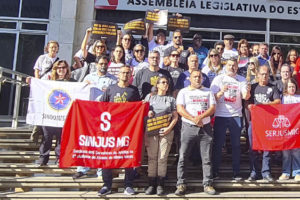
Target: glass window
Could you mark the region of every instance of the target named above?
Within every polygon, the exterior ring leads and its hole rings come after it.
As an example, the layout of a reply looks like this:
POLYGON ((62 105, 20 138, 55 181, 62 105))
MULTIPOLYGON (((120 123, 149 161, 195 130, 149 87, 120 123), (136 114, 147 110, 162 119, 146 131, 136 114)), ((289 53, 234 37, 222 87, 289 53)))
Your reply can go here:
POLYGON ((247 39, 248 42, 264 42, 265 40, 265 35, 263 34, 255 34, 239 33, 227 33, 223 32, 222 34, 222 38, 223 40, 224 35, 229 34, 234 35, 235 37, 234 41, 235 40, 237 42, 242 39, 247 39))
POLYGON ((19 9, 20 0, 0 0, 0 16, 13 17, 18 17, 19 9))
POLYGON ((24 73, 29 75, 33 75, 33 67, 38 56, 44 53, 43 51, 45 42, 45 36, 43 35, 30 35, 20 34, 19 39, 18 49, 17 62, 16 71, 24 73))
POLYGON ((16 29, 16 22, 0 22, 0 28, 9 29, 16 29))
POLYGON ((289 36, 275 35, 271 35, 270 38, 270 42, 275 43, 285 43, 300 44, 300 36, 289 36))
POLYGON ((35 30, 47 30, 47 24, 43 24, 29 23, 22 23, 22 29, 35 30))
POLYGON ((15 34, 5 33, 0 33, 0 46, 3 48, 0 48, 0 53, 1 57, 0 62, 0 66, 10 69, 13 69, 13 62, 15 46, 16 35, 15 34))
POLYGON ((286 20, 281 20, 271 19, 270 22, 270 31, 285 32, 290 32, 299 33, 300 31, 300 21, 286 20))
POLYGON ((36 18, 50 19, 49 18, 49 12, 50 4, 50 0, 23 0, 22 3, 21 17, 36 18))

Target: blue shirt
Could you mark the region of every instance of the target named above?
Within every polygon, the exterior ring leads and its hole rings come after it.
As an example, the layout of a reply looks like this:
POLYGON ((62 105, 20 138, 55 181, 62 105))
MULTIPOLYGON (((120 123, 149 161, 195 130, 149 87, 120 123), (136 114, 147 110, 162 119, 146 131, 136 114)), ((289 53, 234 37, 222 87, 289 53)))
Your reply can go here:
POLYGON ((264 58, 260 55, 257 57, 259 62, 259 66, 265 65, 269 66, 269 63, 268 62, 270 58, 270 57, 269 55, 267 59, 264 58))
MULTIPOLYGON (((179 90, 186 87, 190 85, 190 72, 187 70, 180 74, 180 76, 179 76, 176 84, 175 89, 179 89, 179 90)), ((202 73, 202 85, 205 87, 209 88, 210 86, 209 78, 208 78, 206 74, 202 73)))
POLYGON ((201 46, 199 49, 195 49, 194 47, 194 50, 195 52, 198 57, 199 63, 199 69, 201 69, 201 67, 204 61, 208 54, 208 49, 205 47, 201 46))

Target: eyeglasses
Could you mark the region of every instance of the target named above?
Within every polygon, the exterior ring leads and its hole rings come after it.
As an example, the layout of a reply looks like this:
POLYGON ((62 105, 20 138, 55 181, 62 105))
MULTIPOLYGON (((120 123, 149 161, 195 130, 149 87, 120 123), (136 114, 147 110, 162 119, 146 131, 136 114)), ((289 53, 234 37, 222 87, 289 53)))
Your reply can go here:
POLYGON ((183 37, 181 36, 174 36, 174 39, 181 39, 183 37))
POLYGON ((212 57, 219 57, 219 55, 217 54, 212 54, 208 56, 212 57))
POLYGON ((248 65, 255 65, 255 63, 253 62, 248 62, 248 65))
POLYGON ((132 40, 129 38, 123 38, 123 40, 128 41, 132 40))
POLYGON ((144 50, 142 49, 139 49, 135 50, 135 52, 144 52, 144 50))
POLYGON ((105 48, 105 46, 103 45, 97 45, 96 48, 105 48))
POLYGON ((181 56, 178 54, 171 54, 171 57, 177 57, 177 58, 181 56))
POLYGON ((159 82, 159 84, 168 84, 168 82, 166 81, 163 81, 159 82))

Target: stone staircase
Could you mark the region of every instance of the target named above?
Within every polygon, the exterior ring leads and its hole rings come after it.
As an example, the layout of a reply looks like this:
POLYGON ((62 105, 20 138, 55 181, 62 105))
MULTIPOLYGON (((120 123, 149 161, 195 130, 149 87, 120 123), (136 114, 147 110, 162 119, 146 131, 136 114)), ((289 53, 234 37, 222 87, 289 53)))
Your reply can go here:
MULTIPOLYGON (((73 180, 72 176, 75 172, 75 167, 66 169, 62 169, 54 164, 55 159, 54 152, 51 152, 49 165, 45 167, 36 167, 35 162, 39 157, 38 147, 40 146, 29 140, 31 129, 27 128, 12 129, 8 128, 0 128, 0 199, 56 199, 60 200, 73 199, 99 199, 97 192, 103 183, 102 179, 96 176, 96 170, 91 170, 87 177, 73 180)), ((245 180, 237 182, 232 180, 231 155, 224 151, 222 166, 220 170, 221 179, 215 180, 214 185, 219 194, 212 196, 203 193, 202 184, 202 178, 201 165, 193 166, 191 162, 188 168, 188 194, 183 197, 178 197, 173 194, 176 188, 176 155, 170 153, 168 167, 168 177, 166 181, 166 188, 168 195, 161 197, 154 195, 149 196, 144 194, 145 187, 147 186, 147 176, 146 178, 147 166, 145 162, 141 167, 144 175, 135 180, 134 186, 138 194, 129 198, 142 199, 240 199, 300 199, 300 184, 291 179, 287 181, 276 181, 269 183, 262 180, 251 182, 246 180, 249 174, 248 154, 241 154, 241 173, 245 180)), ((105 199, 128 199, 128 196, 122 194, 123 190, 123 181, 124 175, 123 170, 118 170, 117 176, 114 180, 113 187, 113 194, 106 196, 105 199)), ((272 175, 276 178, 280 177, 281 171, 280 165, 272 168, 272 175)), ((242 145, 244 145, 244 138, 241 138, 242 145)))

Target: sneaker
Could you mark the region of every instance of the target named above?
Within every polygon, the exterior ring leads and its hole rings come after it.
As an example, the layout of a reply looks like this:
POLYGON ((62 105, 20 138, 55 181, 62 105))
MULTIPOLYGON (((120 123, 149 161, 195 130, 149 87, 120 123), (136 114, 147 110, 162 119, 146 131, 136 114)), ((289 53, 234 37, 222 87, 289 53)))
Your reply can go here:
POLYGON ((83 177, 85 174, 81 172, 78 172, 74 174, 72 178, 75 179, 77 179, 83 177))
POLYGON ((135 195, 136 194, 133 188, 131 187, 126 187, 125 191, 124 189, 124 194, 129 195, 135 195))
POLYGON ((211 186, 207 185, 208 186, 204 186, 204 192, 207 194, 211 195, 215 195, 216 194, 216 190, 211 186))
POLYGON ((297 174, 294 179, 294 180, 298 182, 299 180, 300 182, 300 174, 297 174))
POLYGON ((267 175, 263 177, 263 181, 264 179, 265 181, 270 182, 274 181, 274 180, 271 175, 267 175))
POLYGON ((181 184, 177 186, 177 190, 175 191, 175 195, 180 196, 185 194, 186 190, 186 185, 185 184, 181 184))
POLYGON ((278 181, 279 180, 289 180, 289 175, 288 175, 284 173, 279 177, 278 181))
POLYGON ((98 196, 102 196, 106 195, 111 194, 111 189, 107 188, 109 187, 103 186, 98 192, 98 196))
POLYGON ((246 180, 251 181, 256 181, 257 179, 258 178, 254 175, 250 175, 248 179, 246 180))
POLYGON ((242 179, 242 177, 238 175, 234 175, 233 178, 233 180, 237 181, 241 181, 242 179))

